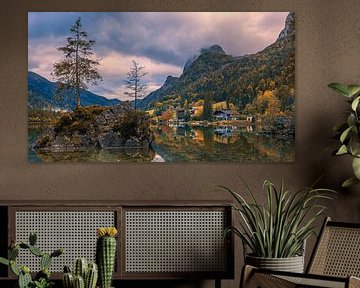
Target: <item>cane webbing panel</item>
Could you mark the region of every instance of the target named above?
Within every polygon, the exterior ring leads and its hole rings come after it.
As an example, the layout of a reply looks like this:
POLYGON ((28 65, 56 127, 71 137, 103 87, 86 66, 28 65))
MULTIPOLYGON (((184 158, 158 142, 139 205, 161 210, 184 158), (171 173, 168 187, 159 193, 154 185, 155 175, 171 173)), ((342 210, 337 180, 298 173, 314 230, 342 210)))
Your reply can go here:
MULTIPOLYGON (((91 261, 95 261, 96 241, 96 228, 106 226, 115 226, 115 211, 16 211, 16 242, 24 241, 28 243, 29 232, 37 232, 37 246, 47 253, 50 253, 57 249, 62 248, 66 251, 64 254, 53 259, 51 267, 51 272, 62 272, 64 264, 72 267, 74 260, 80 257, 84 257, 91 261)), ((28 265, 31 271, 40 271, 40 258, 34 256, 28 251, 21 250, 17 262, 28 265)))
POLYGON ((292 283, 297 284, 293 287, 320 287, 325 288, 323 287, 330 288, 344 288, 346 287, 345 282, 345 278, 343 282, 320 279, 312 278, 307 278, 288 276, 276 276, 282 279, 286 280, 292 283))
POLYGON ((315 274, 337 276, 353 276, 360 277, 360 229, 358 228, 326 226, 323 232, 321 240, 318 246, 314 260, 309 271, 309 273, 315 274))
POLYGON ((125 266, 125 272, 143 272, 147 273, 156 272, 221 272, 227 269, 225 244, 223 238, 223 232, 226 226, 226 217, 224 211, 187 210, 147 210, 125 211, 125 249, 126 253, 125 266))

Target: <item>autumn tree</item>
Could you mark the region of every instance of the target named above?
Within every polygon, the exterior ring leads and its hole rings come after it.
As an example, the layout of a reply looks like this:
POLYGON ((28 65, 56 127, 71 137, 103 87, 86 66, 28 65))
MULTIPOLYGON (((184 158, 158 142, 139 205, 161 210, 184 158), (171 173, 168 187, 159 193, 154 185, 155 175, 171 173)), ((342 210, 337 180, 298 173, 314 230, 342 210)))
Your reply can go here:
POLYGON ((174 118, 174 113, 175 115, 174 109, 171 107, 170 106, 167 110, 162 113, 161 117, 163 121, 168 121, 174 118))
POLYGON ((92 59, 93 57, 92 47, 95 43, 95 41, 88 38, 88 33, 82 29, 81 18, 78 18, 70 30, 71 35, 67 39, 67 44, 64 46, 56 48, 64 54, 63 60, 53 65, 53 71, 52 75, 55 76, 60 83, 58 89, 60 94, 67 93, 75 93, 76 97, 76 107, 79 108, 81 104, 80 97, 81 89, 87 89, 87 84, 95 84, 102 79, 98 71, 97 67, 100 63, 96 60, 92 59))
POLYGON ((266 116, 274 116, 280 113, 280 102, 272 91, 267 90, 262 94, 259 93, 257 100, 258 111, 266 116))
POLYGON ((139 63, 133 60, 132 62, 132 66, 127 74, 127 80, 125 80, 125 88, 129 90, 123 94, 134 98, 134 108, 136 111, 137 107, 137 100, 142 98, 145 97, 145 92, 148 86, 147 84, 141 84, 141 80, 144 76, 148 74, 149 73, 144 71, 145 67, 140 65, 139 63))

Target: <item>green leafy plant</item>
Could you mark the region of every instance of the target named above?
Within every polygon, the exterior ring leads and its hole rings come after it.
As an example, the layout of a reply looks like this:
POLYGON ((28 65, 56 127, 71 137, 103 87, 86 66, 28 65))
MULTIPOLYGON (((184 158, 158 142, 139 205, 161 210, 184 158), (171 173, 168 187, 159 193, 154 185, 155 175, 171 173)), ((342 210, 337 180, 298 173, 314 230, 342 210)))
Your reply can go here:
POLYGON ((52 287, 54 283, 50 279, 51 274, 49 270, 53 257, 57 257, 63 254, 63 249, 58 249, 52 252, 51 254, 43 252, 41 249, 36 246, 37 239, 37 235, 34 233, 30 233, 29 239, 29 243, 20 242, 18 243, 12 243, 9 249, 8 254, 8 259, 0 257, 0 263, 5 265, 10 266, 11 271, 18 277, 18 288, 48 288, 52 287), (29 267, 25 265, 19 266, 16 262, 20 249, 24 249, 27 250, 34 255, 40 258, 40 263, 41 269, 35 276, 34 281, 31 276, 29 267))
POLYGON ((235 198, 236 202, 233 207, 240 215, 239 228, 233 226, 226 229, 226 234, 232 232, 243 240, 243 243, 249 247, 252 252, 252 256, 270 258, 285 258, 297 256, 302 254, 304 242, 313 233, 316 226, 314 222, 318 217, 324 213, 326 207, 318 204, 318 200, 325 199, 331 199, 334 191, 327 189, 322 189, 306 188, 294 193, 285 190, 283 182, 279 190, 272 182, 266 180, 263 185, 267 195, 267 205, 263 206, 257 200, 247 184, 242 180, 246 192, 251 198, 251 202, 246 201, 241 195, 226 187, 219 186, 228 192, 235 198))
POLYGON ((346 85, 339 83, 332 83, 327 86, 339 94, 347 98, 347 102, 351 105, 351 109, 347 113, 347 121, 335 127, 334 129, 337 133, 340 141, 340 145, 334 153, 336 155, 345 155, 347 154, 353 156, 352 165, 353 170, 354 174, 354 177, 352 177, 343 182, 342 187, 348 187, 354 184, 360 183, 360 113, 360 109, 359 105, 360 99, 360 85, 346 85))

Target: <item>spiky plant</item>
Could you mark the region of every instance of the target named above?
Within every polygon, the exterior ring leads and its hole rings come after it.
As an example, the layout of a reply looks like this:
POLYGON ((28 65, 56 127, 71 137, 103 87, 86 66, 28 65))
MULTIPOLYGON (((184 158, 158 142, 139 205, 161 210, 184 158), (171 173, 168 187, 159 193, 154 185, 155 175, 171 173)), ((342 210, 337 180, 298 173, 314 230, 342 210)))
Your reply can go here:
POLYGON ((52 287, 53 283, 50 280, 50 273, 49 269, 53 258, 62 255, 65 251, 62 249, 58 249, 52 252, 51 254, 45 253, 38 247, 36 246, 37 238, 36 233, 30 233, 29 238, 29 243, 19 242, 20 243, 12 242, 8 252, 8 259, 0 257, 0 263, 5 265, 10 266, 11 271, 18 277, 18 284, 19 288, 27 288, 31 287, 40 288, 45 288, 52 287), (16 262, 16 260, 19 255, 19 250, 21 249, 27 250, 35 256, 41 258, 40 263, 41 269, 35 276, 34 281, 32 280, 29 267, 25 265, 20 267, 16 262))
POLYGON ((97 233, 98 237, 96 251, 96 259, 98 267, 99 273, 99 284, 100 288, 110 288, 111 286, 112 276, 114 269, 116 254, 116 243, 117 229, 114 227, 102 227, 97 229, 97 233))
POLYGON ((267 205, 263 206, 257 201, 248 185, 241 179, 244 185, 246 193, 250 196, 251 202, 245 200, 243 196, 224 186, 219 186, 230 193, 237 202, 232 206, 240 215, 239 227, 230 227, 225 230, 226 234, 232 232, 241 238, 244 244, 249 247, 254 257, 277 258, 286 258, 301 255, 304 243, 310 236, 314 232, 316 219, 324 213, 326 207, 318 204, 318 200, 325 199, 332 199, 331 195, 335 192, 328 189, 322 189, 306 188, 294 193, 285 190, 282 182, 280 189, 276 188, 274 184, 267 180, 265 181, 263 186, 267 193, 267 205))
POLYGON ((97 264, 92 262, 88 263, 87 259, 83 258, 78 258, 74 264, 74 270, 72 274, 71 270, 69 266, 64 266, 63 281, 63 288, 75 288, 79 287, 88 288, 95 288, 97 283, 98 275, 98 269, 97 264))

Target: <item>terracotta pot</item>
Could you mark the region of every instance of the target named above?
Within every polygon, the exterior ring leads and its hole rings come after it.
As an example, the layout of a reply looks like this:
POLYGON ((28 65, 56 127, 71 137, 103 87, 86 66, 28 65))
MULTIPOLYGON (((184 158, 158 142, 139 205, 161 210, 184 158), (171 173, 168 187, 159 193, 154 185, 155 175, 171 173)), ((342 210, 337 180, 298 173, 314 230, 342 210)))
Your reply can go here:
POLYGON ((257 257, 249 255, 246 255, 245 259, 245 263, 252 266, 260 268, 272 270, 277 271, 282 271, 302 273, 304 272, 304 256, 298 256, 286 258, 269 258, 257 257))

